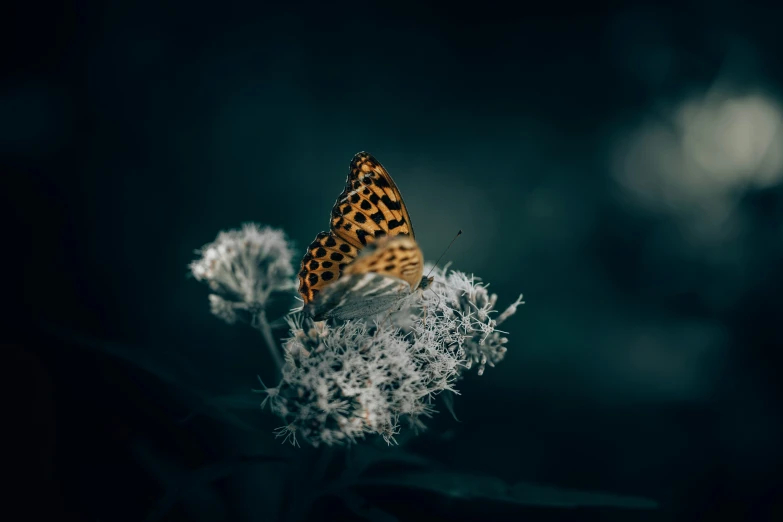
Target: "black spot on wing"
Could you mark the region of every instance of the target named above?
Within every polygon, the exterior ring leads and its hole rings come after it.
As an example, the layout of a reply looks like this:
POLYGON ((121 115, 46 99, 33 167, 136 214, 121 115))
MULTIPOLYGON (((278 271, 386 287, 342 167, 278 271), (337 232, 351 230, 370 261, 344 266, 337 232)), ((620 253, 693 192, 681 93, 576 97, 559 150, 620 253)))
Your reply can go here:
POLYGON ((342 252, 347 253, 349 253, 351 250, 351 246, 346 243, 342 243, 339 248, 342 252))
POLYGON ((357 213, 353 216, 353 220, 358 223, 362 224, 366 222, 367 220, 366 216, 360 212, 355 212, 357 213))
POLYGON ((332 279, 333 279, 334 275, 333 273, 329 271, 326 271, 322 273, 321 277, 324 281, 328 281, 332 279))
POLYGON ((338 252, 333 252, 330 256, 331 259, 335 261, 340 261, 344 259, 344 255, 338 252))
POLYGON ((401 220, 392 220, 388 222, 388 226, 390 230, 393 230, 402 226, 406 224, 404 219, 399 219, 401 220))
POLYGON ((384 219, 384 214, 380 211, 378 211, 370 215, 370 219, 376 223, 376 224, 380 224, 384 219))
MULTIPOLYGON (((365 200, 362 200, 360 207, 364 210, 370 210, 372 209, 372 205, 369 201, 365 200)), ((358 194, 357 197, 358 199, 358 194)))
POLYGON ((323 261, 322 264, 323 268, 329 268, 334 264, 330 261, 323 261))
POLYGON ((314 273, 310 273, 308 277, 308 281, 309 281, 311 285, 315 285, 318 281, 318 275, 314 273))
POLYGON ((334 237, 330 235, 326 240, 324 244, 327 247, 333 247, 336 245, 336 241, 334 237))
POLYGON ((309 265, 309 266, 311 270, 315 270, 319 268, 319 262, 315 260, 312 260, 309 265))
POLYGON ((326 251, 323 247, 319 247, 314 253, 314 257, 319 258, 323 257, 326 255, 326 251))
POLYGON ((385 194, 379 199, 391 210, 399 210, 401 209, 401 205, 399 201, 392 201, 390 197, 386 194, 385 194))
POLYGON ((360 229, 356 231, 357 237, 362 244, 366 246, 367 242, 366 238, 369 234, 364 230, 360 229))

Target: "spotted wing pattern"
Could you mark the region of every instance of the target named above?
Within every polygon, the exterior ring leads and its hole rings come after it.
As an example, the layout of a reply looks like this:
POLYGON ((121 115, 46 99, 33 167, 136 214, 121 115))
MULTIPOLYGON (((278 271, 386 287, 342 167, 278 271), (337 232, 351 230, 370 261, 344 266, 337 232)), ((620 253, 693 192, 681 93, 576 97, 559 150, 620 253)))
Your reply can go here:
POLYGON ((331 225, 332 233, 359 248, 366 246, 373 238, 385 235, 392 236, 403 234, 415 238, 410 219, 398 188, 385 168, 368 153, 362 152, 355 155, 351 162, 345 188, 338 198, 332 210, 331 225))
POLYGON ((381 238, 364 249, 356 259, 344 269, 344 274, 361 274, 371 272, 386 276, 399 278, 407 282, 410 288, 414 289, 419 285, 422 278, 424 261, 422 252, 416 242, 408 236, 394 236, 381 238))
POLYGON ((331 318, 345 320, 373 315, 389 309, 407 296, 422 283, 423 256, 415 241, 407 236, 381 237, 363 250, 357 258, 343 270, 342 276, 335 282, 324 287, 319 297, 306 306, 307 311, 316 321, 331 318))
POLYGON ((326 285, 338 279, 347 265, 357 257, 358 249, 342 239, 335 237, 332 233, 320 232, 310 245, 302 260, 299 275, 299 291, 305 304, 311 302, 326 285))
POLYGON ((331 213, 331 231, 319 233, 311 244, 302 260, 299 275, 299 292, 307 306, 324 288, 338 280, 346 268, 368 244, 372 244, 377 237, 405 235, 414 238, 411 221, 398 188, 385 168, 370 153, 360 152, 351 161, 345 188, 337 199, 331 213))

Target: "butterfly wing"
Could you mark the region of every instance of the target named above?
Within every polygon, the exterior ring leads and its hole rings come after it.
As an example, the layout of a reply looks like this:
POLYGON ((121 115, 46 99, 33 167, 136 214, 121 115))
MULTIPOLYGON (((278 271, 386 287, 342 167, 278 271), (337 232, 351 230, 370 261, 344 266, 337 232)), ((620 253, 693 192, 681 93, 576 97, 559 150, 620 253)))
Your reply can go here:
POLYGON ((307 252, 302 260, 299 274, 299 291, 306 305, 310 303, 326 285, 332 283, 338 279, 347 265, 354 260, 358 252, 357 248, 330 233, 320 232, 309 246, 307 252))
POLYGON ((395 237, 384 237, 366 247, 354 261, 345 267, 344 276, 356 274, 373 273, 405 280, 411 289, 417 288, 422 280, 424 262, 423 255, 415 240, 407 236, 397 236, 395 237))
POLYGON ((335 282, 324 287, 318 299, 310 303, 307 310, 317 320, 332 318, 343 320, 374 315, 387 310, 402 300, 421 284, 423 269, 423 256, 416 242, 408 236, 384 237, 366 247, 355 260, 344 268, 342 276, 335 282))
POLYGON ((332 210, 331 227, 332 233, 359 249, 363 248, 375 238, 381 236, 394 236, 402 234, 414 237, 411 221, 399 190, 386 169, 369 153, 361 152, 355 155, 351 162, 345 188, 338 198, 332 210))
POLYGON ((345 187, 335 203, 331 215, 331 232, 321 232, 310 245, 301 263, 299 274, 299 291, 306 306, 326 287, 335 283, 341 276, 344 270, 356 257, 359 251, 379 237, 405 235, 414 237, 410 218, 398 188, 385 168, 369 153, 359 152, 351 161, 345 187))
POLYGON ((345 274, 334 283, 325 286, 319 298, 309 303, 305 308, 306 312, 317 321, 333 318, 344 320, 370 316, 386 311, 411 293, 411 286, 405 281, 398 278, 376 273, 369 272, 358 274, 345 274))

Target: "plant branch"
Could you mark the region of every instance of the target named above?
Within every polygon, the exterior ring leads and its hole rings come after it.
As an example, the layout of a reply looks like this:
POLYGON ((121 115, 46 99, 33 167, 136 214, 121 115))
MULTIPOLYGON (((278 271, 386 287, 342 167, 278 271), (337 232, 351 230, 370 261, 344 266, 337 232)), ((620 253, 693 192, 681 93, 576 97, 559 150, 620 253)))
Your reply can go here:
POLYGON ((259 330, 264 338, 266 344, 279 372, 282 372, 284 361, 282 357, 280 348, 273 338, 272 330, 266 315, 265 311, 262 307, 255 316, 254 326, 259 330))

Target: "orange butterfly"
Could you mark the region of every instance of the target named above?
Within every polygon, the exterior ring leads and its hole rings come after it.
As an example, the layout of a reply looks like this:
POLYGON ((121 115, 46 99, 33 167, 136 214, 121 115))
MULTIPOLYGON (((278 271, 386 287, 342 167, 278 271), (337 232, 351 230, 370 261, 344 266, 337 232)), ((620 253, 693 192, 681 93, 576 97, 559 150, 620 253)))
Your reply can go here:
POLYGON ((415 239, 410 218, 398 188, 385 168, 370 153, 360 152, 352 159, 345 187, 332 208, 330 231, 318 233, 302 260, 299 275, 299 291, 304 301, 304 310, 316 320, 334 318, 343 320, 369 316, 388 310, 418 288, 426 288, 432 279, 423 277, 424 257, 415 239))

